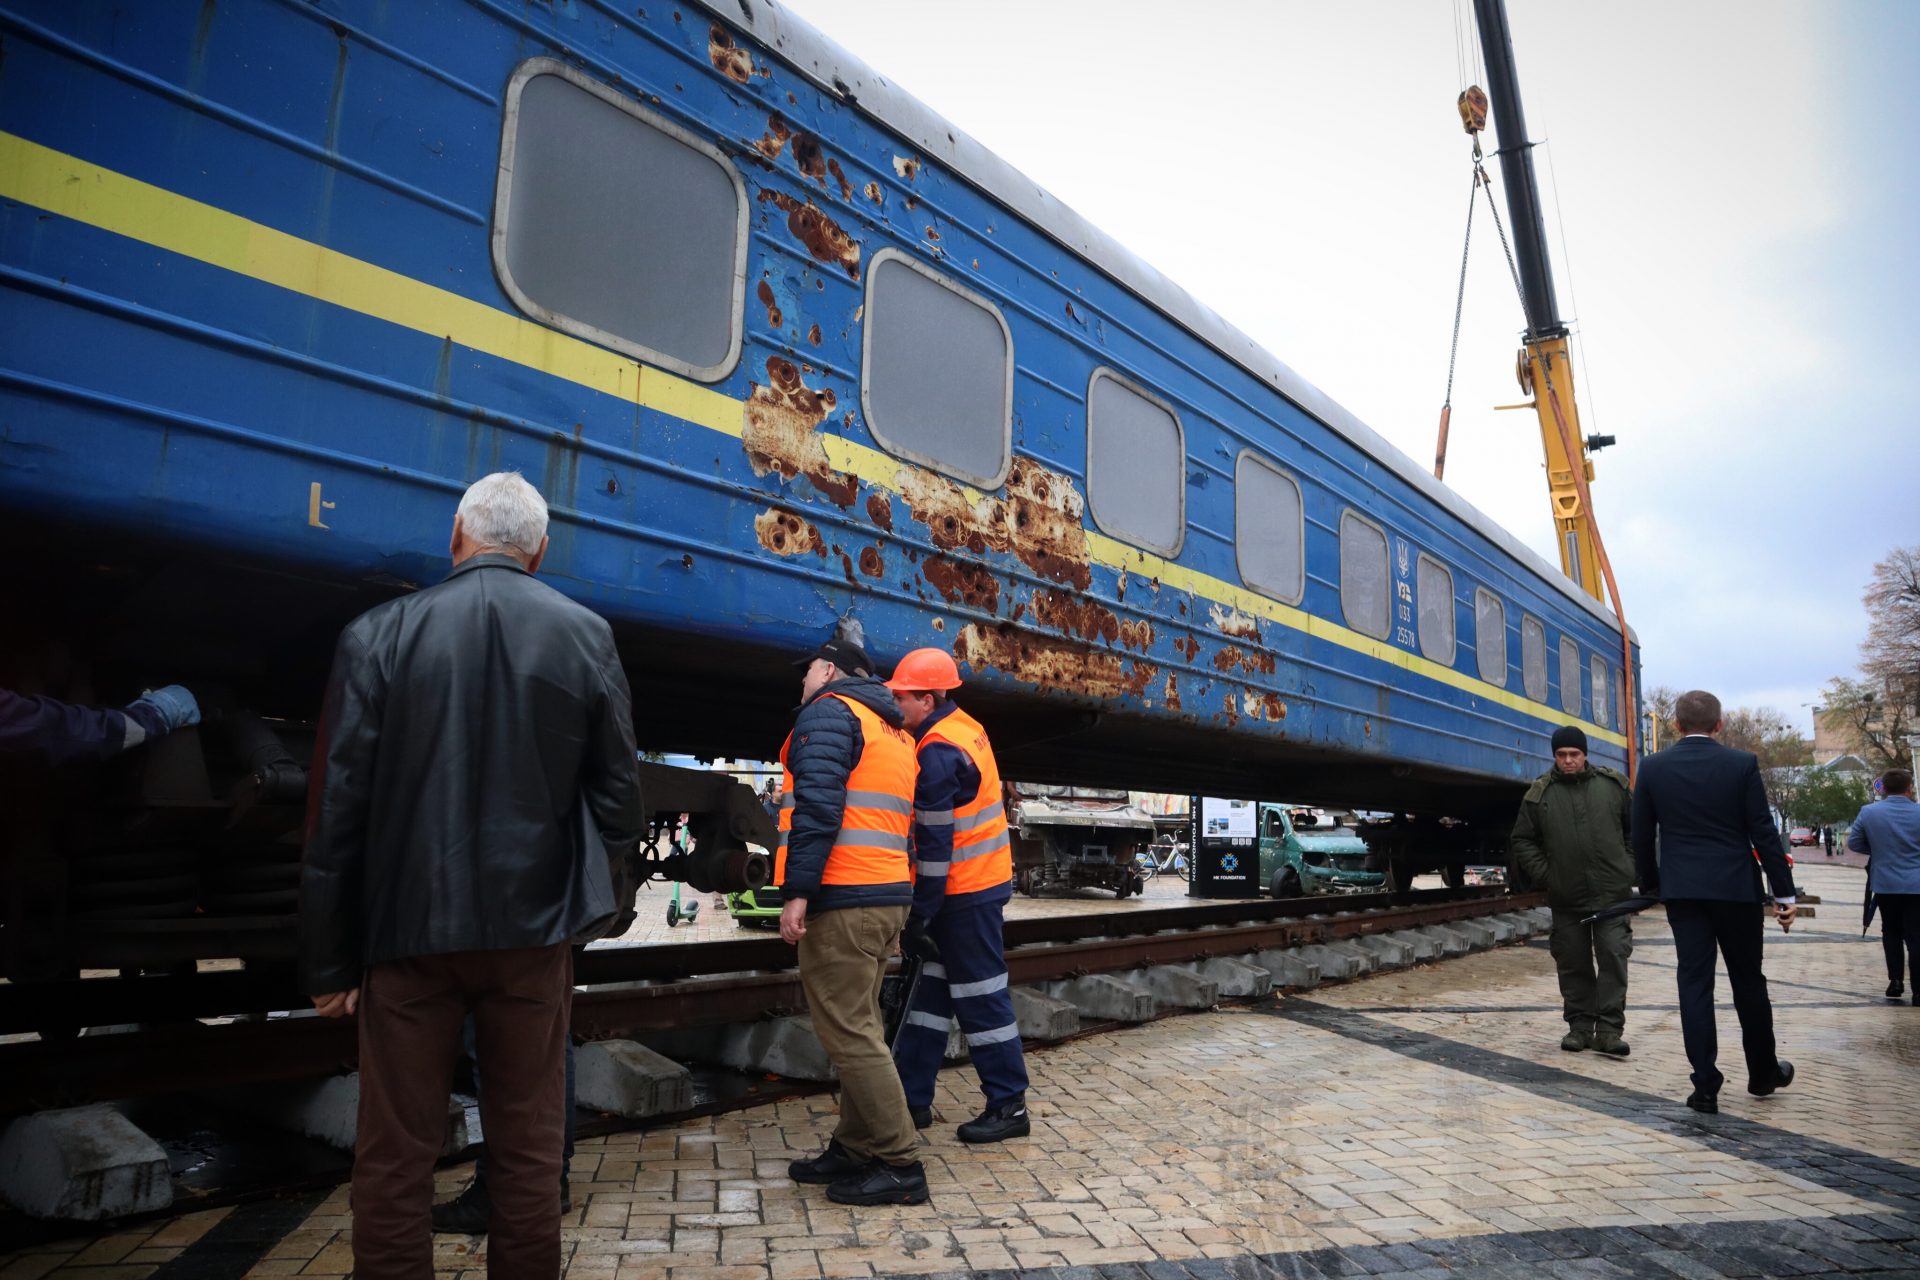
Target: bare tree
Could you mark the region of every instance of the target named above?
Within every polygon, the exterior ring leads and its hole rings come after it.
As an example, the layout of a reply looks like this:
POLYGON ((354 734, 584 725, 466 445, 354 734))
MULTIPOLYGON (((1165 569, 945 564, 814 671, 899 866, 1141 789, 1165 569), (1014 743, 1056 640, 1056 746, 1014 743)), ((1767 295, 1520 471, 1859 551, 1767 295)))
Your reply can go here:
POLYGON ((1682 735, 1675 720, 1675 707, 1679 694, 1672 686, 1656 685, 1643 690, 1642 697, 1645 710, 1652 718, 1655 726, 1655 741, 1650 745, 1655 751, 1674 744, 1682 735))
POLYGON ((1881 699, 1902 704, 1900 710, 1910 715, 1920 703, 1920 546, 1894 548, 1874 569, 1863 599, 1868 615, 1868 633, 1862 647, 1862 673, 1878 687, 1881 699))
POLYGON ((1837 677, 1827 682, 1824 712, 1829 726, 1839 728, 1852 751, 1877 772, 1908 765, 1910 754, 1906 738, 1916 730, 1910 694, 1877 681, 1837 677))

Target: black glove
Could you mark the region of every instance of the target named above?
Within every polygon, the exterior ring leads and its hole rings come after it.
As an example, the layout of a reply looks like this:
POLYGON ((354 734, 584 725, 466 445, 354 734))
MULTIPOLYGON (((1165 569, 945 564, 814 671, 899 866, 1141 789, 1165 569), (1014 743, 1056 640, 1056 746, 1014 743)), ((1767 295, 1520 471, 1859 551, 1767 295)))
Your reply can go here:
POLYGON ((941 951, 928 932, 924 923, 910 918, 904 927, 901 943, 903 954, 915 957, 923 961, 939 961, 941 951))

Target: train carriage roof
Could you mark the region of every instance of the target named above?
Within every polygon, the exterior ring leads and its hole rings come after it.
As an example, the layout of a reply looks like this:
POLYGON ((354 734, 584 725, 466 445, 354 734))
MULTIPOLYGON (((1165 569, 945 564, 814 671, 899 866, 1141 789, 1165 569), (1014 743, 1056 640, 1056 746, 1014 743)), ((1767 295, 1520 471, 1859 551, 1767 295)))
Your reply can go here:
POLYGON ((1536 572, 1543 581, 1611 627, 1617 626, 1613 613, 1580 590, 1558 568, 1440 482, 1390 442, 1167 277, 1087 221, 1010 164, 882 76, 805 21, 770 0, 694 0, 711 17, 735 29, 744 28, 826 92, 854 106, 913 144, 924 158, 933 159, 1018 214, 1092 266, 1114 279, 1404 479, 1407 483, 1536 572))

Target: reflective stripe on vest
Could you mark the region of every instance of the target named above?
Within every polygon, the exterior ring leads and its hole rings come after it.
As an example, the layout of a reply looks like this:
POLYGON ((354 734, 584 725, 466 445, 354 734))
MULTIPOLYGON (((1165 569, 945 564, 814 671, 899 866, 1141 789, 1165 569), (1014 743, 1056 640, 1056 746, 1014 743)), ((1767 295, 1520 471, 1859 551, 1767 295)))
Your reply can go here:
MULTIPOLYGON (((975 893, 1007 883, 1013 875, 1009 828, 1005 816, 1000 775, 984 728, 958 706, 926 729, 918 744, 920 750, 937 741, 961 750, 981 776, 977 792, 964 803, 956 804, 951 813, 920 811, 923 823, 929 816, 937 821, 925 825, 944 825, 938 819, 950 819, 953 830, 951 864, 946 868, 947 894, 975 893)), ((931 865, 925 870, 937 874, 938 870, 931 865)))
MULTIPOLYGON (((829 693, 852 711, 861 728, 862 754, 849 775, 841 821, 821 879, 822 885, 881 885, 909 883, 913 877, 909 853, 917 761, 911 737, 853 698, 829 693)), ((794 778, 788 765, 791 733, 778 754, 782 767, 782 795, 778 826, 781 838, 775 855, 774 884, 783 886, 794 807, 794 778)))

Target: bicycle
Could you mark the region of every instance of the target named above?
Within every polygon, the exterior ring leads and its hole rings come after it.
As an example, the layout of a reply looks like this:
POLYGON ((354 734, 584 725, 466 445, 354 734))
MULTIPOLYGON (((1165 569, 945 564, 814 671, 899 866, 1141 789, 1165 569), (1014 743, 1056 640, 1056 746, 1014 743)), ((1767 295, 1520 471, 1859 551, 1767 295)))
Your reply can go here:
POLYGON ((1191 869, 1185 845, 1173 842, 1151 844, 1136 852, 1136 865, 1143 882, 1149 880, 1161 871, 1174 871, 1184 880, 1190 879, 1191 869))

